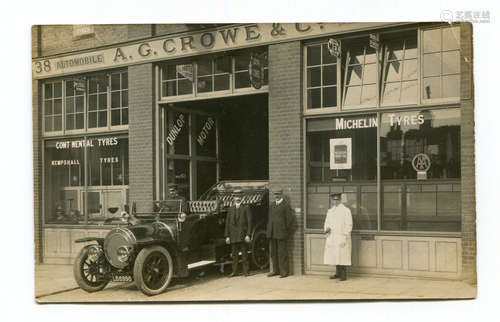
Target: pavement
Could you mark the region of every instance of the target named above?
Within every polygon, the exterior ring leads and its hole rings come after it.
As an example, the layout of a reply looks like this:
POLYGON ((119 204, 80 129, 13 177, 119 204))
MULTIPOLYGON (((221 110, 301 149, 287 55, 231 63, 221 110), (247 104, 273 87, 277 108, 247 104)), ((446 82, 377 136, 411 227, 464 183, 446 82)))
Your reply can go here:
POLYGON ((240 276, 229 278, 219 272, 216 267, 191 272, 190 277, 181 279, 174 279, 166 292, 159 295, 150 297, 145 295, 138 290, 133 282, 121 283, 111 282, 104 290, 93 293, 88 293, 79 288, 74 279, 71 265, 54 265, 40 264, 35 266, 35 296, 38 303, 80 302, 172 302, 255 301, 259 302, 270 301, 283 301, 306 300, 312 301, 335 300, 440 299, 458 299, 475 298, 477 294, 477 287, 461 281, 421 278, 399 277, 388 277, 361 275, 350 275, 347 281, 339 282, 322 275, 312 275, 290 276, 286 278, 272 277, 267 277, 265 271, 253 272, 247 277, 240 276))

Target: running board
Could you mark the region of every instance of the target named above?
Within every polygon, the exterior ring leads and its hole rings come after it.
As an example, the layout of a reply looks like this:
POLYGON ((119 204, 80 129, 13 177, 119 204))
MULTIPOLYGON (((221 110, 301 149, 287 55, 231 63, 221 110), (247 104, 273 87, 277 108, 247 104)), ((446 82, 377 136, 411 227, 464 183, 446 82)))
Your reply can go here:
POLYGON ((200 267, 201 267, 216 263, 215 262, 215 260, 203 260, 201 261, 189 264, 188 265, 188 270, 194 269, 200 267))

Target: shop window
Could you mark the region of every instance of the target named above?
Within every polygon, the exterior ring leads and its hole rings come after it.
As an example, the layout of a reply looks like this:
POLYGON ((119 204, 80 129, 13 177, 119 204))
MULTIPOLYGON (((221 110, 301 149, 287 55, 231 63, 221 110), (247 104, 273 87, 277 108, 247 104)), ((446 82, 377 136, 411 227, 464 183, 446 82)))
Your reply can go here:
POLYGON ((45 132, 55 132, 62 131, 62 118, 63 114, 62 103, 62 82, 60 81, 58 82, 53 82, 44 84, 44 126, 45 132))
POLYGON ((197 115, 196 114, 195 119, 196 127, 195 128, 196 154, 199 156, 216 157, 216 120, 213 116, 197 115))
POLYGON ((189 155, 190 151, 189 132, 189 114, 171 110, 167 112, 166 125, 166 137, 165 141, 166 149, 168 154, 183 155, 189 155))
POLYGON ((203 93, 226 90, 229 90, 230 86, 231 62, 230 57, 225 55, 213 58, 209 57, 201 58, 197 63, 197 93, 203 93))
POLYGON ((175 64, 167 65, 162 68, 162 96, 175 96, 188 95, 193 93, 193 85, 194 79, 193 64, 175 64))
POLYGON ((382 230, 455 231, 460 231, 460 111, 456 109, 441 109, 394 113, 383 113, 380 132, 380 156, 382 191, 382 230))
POLYGON ((343 100, 343 107, 347 109, 349 108, 372 107, 377 106, 377 83, 378 73, 377 54, 376 50, 369 45, 368 38, 352 40, 345 40, 341 45, 346 48, 344 88, 343 100))
POLYGON ((422 34, 423 52, 423 100, 459 99, 460 93, 460 28, 457 26, 451 27, 450 26, 432 29, 423 30, 422 34))
POLYGON ((128 139, 124 137, 88 137, 54 140, 45 142, 44 165, 45 174, 44 178, 45 186, 44 190, 45 222, 49 224, 87 224, 100 221, 113 216, 119 216, 120 212, 125 210, 128 181, 128 139))
POLYGON ((307 133, 308 159, 307 163, 308 173, 308 197, 307 228, 322 229, 326 212, 331 205, 329 195, 332 191, 343 193, 345 205, 350 208, 353 216, 354 229, 377 230, 377 210, 376 205, 377 191, 376 187, 377 169, 377 116, 369 114, 352 117, 329 118, 308 120, 307 125, 307 133))
POLYGON ((167 163, 167 172, 166 174, 168 179, 167 184, 173 183, 177 184, 179 194, 188 200, 190 199, 190 162, 189 160, 168 158, 167 163))
POLYGON ((399 33, 384 35, 382 41, 384 45, 384 52, 383 75, 381 101, 382 106, 413 104, 418 103, 418 70, 417 47, 417 30, 405 33, 399 33))
POLYGON ((128 73, 124 72, 119 73, 115 73, 111 74, 111 126, 128 125, 128 73))
POLYGON ((217 163, 209 161, 197 161, 197 199, 204 193, 213 185, 217 182, 217 163))
POLYGON ((317 45, 311 45, 306 48, 307 63, 306 68, 306 85, 307 109, 314 109, 334 107, 338 106, 338 65, 337 58, 329 53, 327 46, 327 44, 319 44, 317 45))

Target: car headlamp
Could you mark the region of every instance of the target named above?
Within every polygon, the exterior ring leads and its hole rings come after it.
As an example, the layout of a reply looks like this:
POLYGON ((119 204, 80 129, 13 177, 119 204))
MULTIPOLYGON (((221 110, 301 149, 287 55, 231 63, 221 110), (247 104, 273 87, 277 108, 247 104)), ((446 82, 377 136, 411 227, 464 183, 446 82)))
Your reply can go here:
POLYGON ((186 213, 182 212, 180 213, 179 213, 178 217, 178 221, 182 223, 183 222, 185 221, 187 217, 186 213))
POLYGON ((102 252, 102 250, 100 246, 96 245, 93 245, 88 248, 88 257, 91 261, 95 261, 101 256, 102 252))
POLYGON ((130 248, 126 246, 122 246, 118 248, 116 252, 117 253, 117 257, 120 262, 127 262, 130 256, 130 248))

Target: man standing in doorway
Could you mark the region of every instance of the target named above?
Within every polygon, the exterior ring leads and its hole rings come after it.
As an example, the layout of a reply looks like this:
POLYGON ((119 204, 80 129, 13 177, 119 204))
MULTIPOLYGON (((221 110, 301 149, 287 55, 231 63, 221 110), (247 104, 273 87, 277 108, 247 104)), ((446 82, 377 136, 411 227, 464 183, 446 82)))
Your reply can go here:
POLYGON ((182 196, 178 193, 178 185, 173 183, 168 185, 168 191, 167 200, 181 200, 181 211, 185 212, 186 204, 186 198, 182 196))
POLYGON ((279 274, 281 279, 289 276, 289 267, 288 258, 287 239, 292 233, 294 217, 291 206, 283 199, 283 190, 279 189, 274 192, 275 201, 271 202, 267 227, 267 237, 269 241, 270 253, 272 264, 272 271, 266 275, 269 277, 274 276, 279 274))
POLYGON ((324 263, 330 265, 336 265, 336 273, 329 278, 331 279, 335 279, 339 278, 340 281, 345 281, 347 278, 347 266, 351 266, 351 251, 352 245, 351 241, 352 221, 351 211, 341 203, 341 193, 333 193, 330 195, 332 202, 332 207, 328 210, 324 226, 324 231, 327 236, 324 251, 324 263))
POLYGON ((248 248, 247 244, 250 242, 251 224, 251 213, 249 207, 242 204, 242 199, 243 195, 241 190, 235 190, 233 193, 233 202, 228 209, 226 218, 225 231, 226 243, 231 244, 232 258, 232 272, 228 277, 233 277, 237 275, 238 262, 239 258, 239 252, 241 252, 242 256, 243 275, 248 276, 249 267, 248 258, 248 248))

